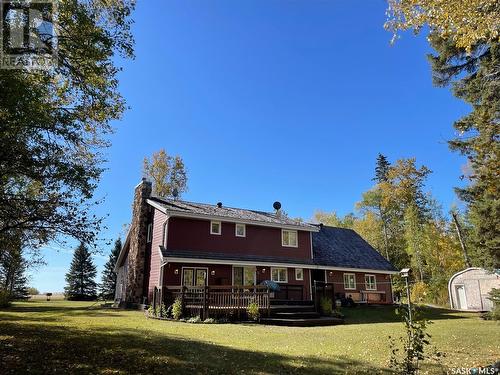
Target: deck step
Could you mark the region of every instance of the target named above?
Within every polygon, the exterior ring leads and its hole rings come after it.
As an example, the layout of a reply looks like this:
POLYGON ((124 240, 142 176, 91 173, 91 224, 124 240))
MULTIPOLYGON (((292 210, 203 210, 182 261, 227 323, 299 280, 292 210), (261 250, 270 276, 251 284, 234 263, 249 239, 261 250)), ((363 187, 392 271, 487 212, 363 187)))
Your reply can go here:
POLYGON ((270 304, 273 305, 289 305, 293 306, 302 305, 308 305, 306 306, 314 305, 314 302, 310 300, 289 300, 275 299, 271 299, 270 304))
POLYGON ((320 314, 316 312, 312 311, 294 311, 290 312, 276 312, 272 314, 272 317, 284 319, 308 319, 319 318, 320 314))
POLYGON ((264 318, 260 320, 261 324, 284 326, 306 327, 321 326, 328 326, 342 324, 343 320, 338 318, 328 317, 319 317, 321 318, 301 319, 296 319, 274 318, 264 318))
POLYGON ((271 304, 270 309, 271 314, 283 312, 315 312, 315 307, 312 305, 272 305, 271 304))

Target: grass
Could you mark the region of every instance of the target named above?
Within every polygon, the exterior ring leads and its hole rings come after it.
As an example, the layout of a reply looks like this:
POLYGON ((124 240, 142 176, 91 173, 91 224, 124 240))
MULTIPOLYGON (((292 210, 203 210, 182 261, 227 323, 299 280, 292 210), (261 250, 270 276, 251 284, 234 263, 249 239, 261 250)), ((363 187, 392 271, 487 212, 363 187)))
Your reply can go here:
MULTIPOLYGON (((147 320, 140 311, 131 311, 100 309, 88 302, 46 301, 16 303, 11 308, 0 311, 0 374, 32 373, 37 374, 114 374, 137 373, 145 374, 184 373, 263 373, 335 374, 340 373, 390 373, 386 369, 389 357, 388 336, 403 334, 402 325, 391 308, 360 308, 345 310, 348 324, 341 326, 304 328, 294 327, 277 327, 247 324, 202 325, 153 320, 147 320)), ((434 322, 429 329, 433 345, 447 354, 440 363, 426 363, 423 370, 428 373, 445 373, 450 367, 470 367, 489 364, 497 360, 500 353, 498 339, 499 323, 482 320, 476 315, 427 308, 426 313, 434 322)))

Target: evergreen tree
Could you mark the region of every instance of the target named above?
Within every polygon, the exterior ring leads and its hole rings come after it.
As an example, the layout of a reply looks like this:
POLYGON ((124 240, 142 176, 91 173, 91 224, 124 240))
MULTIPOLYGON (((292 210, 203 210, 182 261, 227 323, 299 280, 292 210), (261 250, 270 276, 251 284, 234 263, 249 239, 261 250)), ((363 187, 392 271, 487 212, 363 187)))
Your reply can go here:
POLYGON ((115 242, 114 247, 110 254, 107 262, 104 267, 104 270, 102 276, 102 282, 100 287, 102 295, 107 299, 112 299, 114 296, 116 285, 117 276, 114 270, 118 257, 122 247, 122 243, 119 237, 115 242))
POLYGON ((375 175, 374 181, 378 183, 386 182, 390 166, 390 162, 386 159, 388 158, 379 152, 376 162, 375 175))
POLYGON ((500 268, 500 237, 497 232, 500 227, 500 158, 500 124, 499 120, 500 94, 499 86, 500 78, 500 42, 476 44, 469 54, 463 49, 457 48, 452 40, 433 35, 430 40, 437 54, 429 57, 432 65, 434 83, 439 86, 452 85, 454 95, 471 105, 472 111, 454 123, 459 136, 450 142, 450 148, 467 157, 470 173, 465 176, 471 183, 465 188, 457 189, 458 196, 467 203, 469 211, 468 215, 473 228, 472 234, 473 250, 476 254, 475 259, 471 259, 474 265, 492 268, 500 268))
POLYGON ((27 262, 22 258, 21 251, 18 247, 17 249, 9 249, 8 251, 4 251, 0 259, 0 288, 7 291, 12 299, 23 299, 28 297, 28 285, 27 287, 28 278, 26 274, 27 268, 27 262))
POLYGON ((75 300, 88 300, 96 298, 96 291, 97 285, 94 279, 97 273, 96 268, 92 261, 91 254, 87 248, 83 243, 80 243, 74 253, 73 259, 71 263, 69 272, 66 275, 67 286, 65 288, 65 294, 68 299, 75 300))

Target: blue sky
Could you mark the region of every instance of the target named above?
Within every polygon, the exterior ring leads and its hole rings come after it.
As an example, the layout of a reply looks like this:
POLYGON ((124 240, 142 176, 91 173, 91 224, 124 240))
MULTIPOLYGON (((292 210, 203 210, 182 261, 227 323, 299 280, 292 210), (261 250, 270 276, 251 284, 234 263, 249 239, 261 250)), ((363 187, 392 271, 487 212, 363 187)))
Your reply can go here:
MULTIPOLYGON (((394 46, 390 46, 391 34, 383 29, 386 4, 383 0, 277 1, 232 0, 152 1, 138 1, 133 31, 136 41, 136 60, 124 62, 119 86, 130 107, 121 121, 115 123, 116 132, 109 150, 107 168, 95 196, 107 198, 97 213, 108 215, 106 237, 115 239, 130 220, 133 189, 140 179, 143 158, 161 148, 182 156, 188 169, 189 191, 183 199, 257 209, 271 210, 273 201, 279 200, 290 215, 308 218, 318 209, 344 214, 352 211, 355 203, 372 184, 374 164, 378 152, 384 153, 392 161, 404 157, 413 157, 433 170, 426 186, 447 210, 456 200, 452 187, 457 186, 464 159, 448 150, 446 140, 454 136, 453 121, 468 111, 464 104, 453 98, 449 90, 433 87, 426 54, 430 52, 425 36, 404 35, 394 46)), ((41 291, 62 291, 72 249, 44 249, 47 266, 34 270, 31 284, 41 291)), ((101 271, 106 256, 96 256, 95 261, 101 271)))

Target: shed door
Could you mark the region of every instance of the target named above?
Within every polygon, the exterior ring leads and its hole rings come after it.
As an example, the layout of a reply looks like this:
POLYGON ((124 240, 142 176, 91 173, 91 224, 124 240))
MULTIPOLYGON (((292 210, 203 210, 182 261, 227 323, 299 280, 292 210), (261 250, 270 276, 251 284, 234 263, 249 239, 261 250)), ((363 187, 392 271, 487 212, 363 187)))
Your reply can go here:
POLYGON ((454 288, 456 288, 456 292, 457 302, 458 305, 457 308, 463 310, 467 310, 466 297, 465 293, 465 289, 464 285, 458 285, 454 288))

